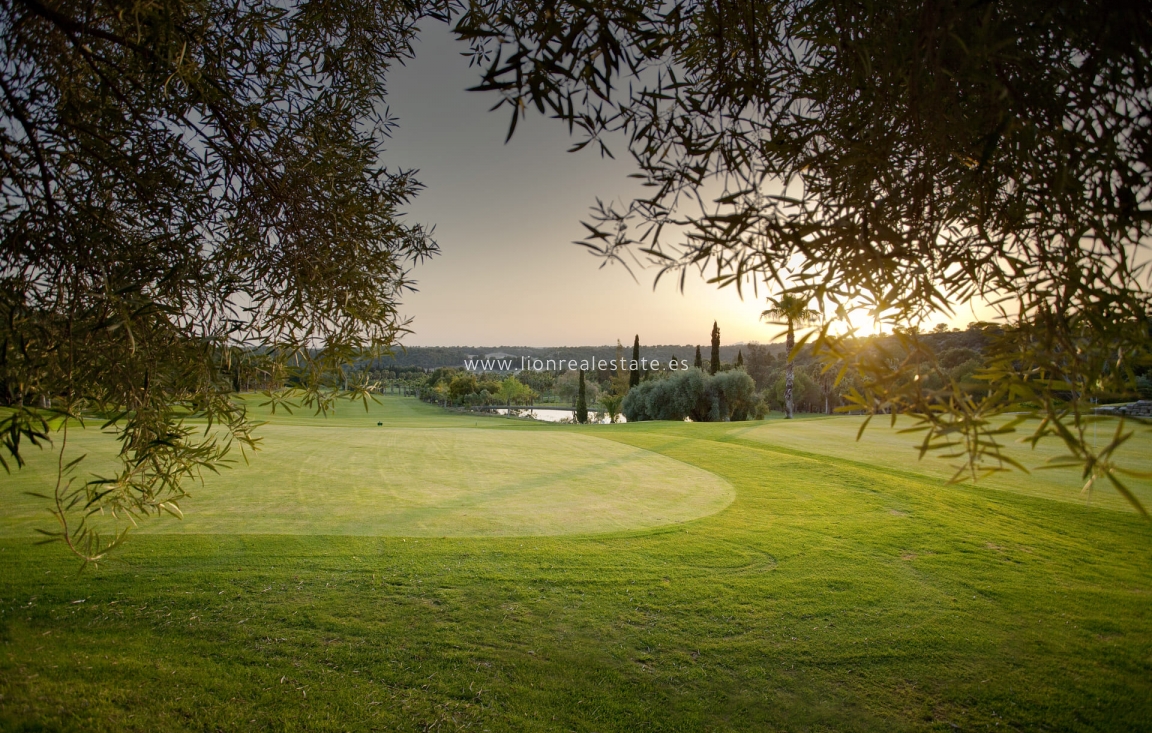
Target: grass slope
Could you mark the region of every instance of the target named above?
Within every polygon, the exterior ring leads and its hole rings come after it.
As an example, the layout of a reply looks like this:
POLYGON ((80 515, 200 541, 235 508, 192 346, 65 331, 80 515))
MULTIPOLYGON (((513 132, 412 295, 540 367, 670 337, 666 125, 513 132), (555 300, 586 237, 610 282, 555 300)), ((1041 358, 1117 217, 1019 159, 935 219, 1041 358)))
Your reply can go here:
MULTIPOLYGON (((782 420, 770 421, 736 430, 730 434, 768 444, 778 449, 786 449, 878 465, 946 481, 956 473, 955 459, 940 459, 930 454, 919 460, 917 444, 924 433, 899 433, 913 423, 909 420, 900 418, 893 430, 887 418, 875 418, 857 442, 856 435, 863 417, 803 417, 790 423, 782 420)), ((1066 453, 1061 442, 1048 438, 1033 447, 1016 443, 1032 431, 1034 425, 1027 423, 1016 428, 1016 434, 1000 437, 1011 455, 1031 470, 1027 475, 1015 470, 980 478, 979 485, 1057 500, 1091 504, 1123 511, 1136 511, 1107 481, 1100 481, 1088 494, 1083 491, 1085 481, 1077 470, 1052 470, 1040 468, 1051 458, 1066 453)), ((1122 466, 1135 471, 1152 472, 1152 430, 1127 421, 1122 428, 1134 433, 1117 455, 1122 466)), ((1145 506, 1152 511, 1152 479, 1124 477, 1124 481, 1145 506)), ((1105 418, 1090 433, 1102 447, 1112 440, 1119 421, 1105 418)))
MULTIPOLYGON (((946 487, 862 451, 851 460, 747 438, 742 425, 537 426, 496 419, 476 426, 478 433, 597 436, 708 471, 734 486, 736 499, 719 513, 673 527, 582 536, 458 538, 252 535, 138 536, 115 564, 80 575, 58 548, 0 539, 0 727, 19 730, 622 730, 1147 730, 1152 710, 1152 525, 1132 514, 983 487, 946 487)), ((463 427, 460 416, 440 416, 410 404, 409 428, 463 427)))

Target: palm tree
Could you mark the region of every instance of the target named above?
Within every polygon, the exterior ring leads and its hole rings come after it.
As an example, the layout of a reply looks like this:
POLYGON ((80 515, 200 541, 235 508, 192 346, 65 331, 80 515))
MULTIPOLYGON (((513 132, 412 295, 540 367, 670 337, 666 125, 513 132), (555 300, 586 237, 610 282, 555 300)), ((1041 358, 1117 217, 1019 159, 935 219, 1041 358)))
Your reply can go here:
POLYGON ((768 297, 770 308, 762 312, 761 319, 787 326, 786 349, 787 358, 785 396, 785 418, 792 419, 794 410, 793 399, 794 368, 792 352, 795 346, 794 325, 806 325, 818 322, 822 315, 817 311, 808 309, 808 299, 802 299, 786 292, 779 299, 768 297))
POLYGON ((617 423, 620 415, 623 397, 617 394, 613 394, 610 392, 601 395, 599 399, 600 404, 608 414, 611 423, 617 423))

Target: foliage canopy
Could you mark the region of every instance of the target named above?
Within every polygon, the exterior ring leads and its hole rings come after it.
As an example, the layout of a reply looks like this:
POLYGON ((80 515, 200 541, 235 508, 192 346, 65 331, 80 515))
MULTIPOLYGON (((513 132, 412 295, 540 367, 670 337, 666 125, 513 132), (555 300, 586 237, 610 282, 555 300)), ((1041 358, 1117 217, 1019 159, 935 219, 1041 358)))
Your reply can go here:
POLYGON ((898 358, 831 331, 834 318, 799 342, 860 379, 851 397, 857 409, 918 415, 925 451, 938 449, 964 459, 963 472, 997 471, 1016 464, 1002 449, 1002 412, 1032 410, 1039 419, 1030 439, 1057 436, 1069 451, 1056 465, 1080 466, 1088 484, 1105 478, 1139 508, 1112 456, 1128 437, 1124 423, 1104 447, 1088 441, 1094 395, 1133 388, 1148 366, 1150 297, 1142 261, 1152 217, 1152 9, 1138 3, 1022 0, 863 4, 841 0, 563 0, 323 1, 127 0, 0 0, 0 194, 3 198, 0 275, 0 461, 19 466, 21 449, 74 420, 97 420, 120 437, 122 467, 114 477, 73 484, 61 450, 60 477, 52 502, 62 538, 82 557, 95 560, 109 545, 83 525, 87 512, 178 512, 186 483, 225 461, 231 444, 257 445, 245 409, 228 395, 242 385, 263 386, 274 405, 294 395, 324 410, 354 358, 387 349, 407 326, 396 310, 413 265, 437 250, 427 231, 402 220, 401 209, 420 188, 410 171, 388 169, 379 158, 392 122, 384 106, 386 71, 410 56, 416 21, 426 16, 452 21, 484 73, 477 90, 493 93, 512 111, 509 135, 529 108, 552 114, 583 136, 576 149, 623 138, 650 193, 624 206, 596 205, 583 244, 611 261, 657 265, 659 277, 700 272, 719 286, 770 288, 845 319, 856 308, 901 331, 898 358), (999 304, 1004 318, 988 332, 982 391, 964 388, 913 326, 971 298, 999 304))
POLYGON ((273 401, 288 397, 279 387, 323 410, 342 381, 342 367, 359 353, 385 350, 406 327, 396 308, 413 264, 437 251, 426 230, 402 221, 400 209, 420 188, 410 172, 389 169, 378 160, 391 122, 384 105, 384 71, 411 55, 415 12, 404 2, 271 2, 87 0, 72 3, 4 0, 0 2, 0 132, 2 219, 0 281, 0 390, 6 408, 0 416, 4 467, 22 464, 22 444, 44 442, 51 427, 79 420, 96 420, 120 437, 121 471, 97 482, 72 482, 61 451, 60 479, 51 502, 60 525, 58 536, 85 559, 99 559, 109 544, 84 527, 84 515, 107 509, 123 517, 165 511, 177 514, 186 482, 219 465, 234 442, 253 448, 252 423, 230 394, 243 383, 277 388, 273 401))
POLYGON ((885 325, 904 327, 904 360, 872 359, 851 336, 835 336, 829 320, 811 341, 829 362, 863 375, 854 406, 874 412, 905 412, 919 416, 924 450, 939 449, 964 459, 959 475, 1019 466, 1001 450, 1004 429, 988 419, 1004 411, 1032 410, 1039 419, 1030 440, 1056 435, 1069 449, 1062 465, 1080 466, 1088 483, 1104 477, 1138 507, 1112 457, 1129 433, 1122 426, 1108 445, 1094 449, 1086 439, 1093 394, 1131 387, 1148 362, 1150 296, 1142 260, 1152 219, 1152 8, 1140 3, 1017 0, 985 4, 954 0, 862 4, 848 0, 673 0, 573 0, 542 3, 508 0, 467 4, 455 26, 485 70, 480 89, 499 93, 515 121, 531 107, 560 119, 583 136, 576 149, 623 138, 650 193, 624 206, 597 204, 583 244, 609 260, 650 264, 680 279, 697 270, 719 286, 762 287, 812 300, 842 319, 861 309, 885 325), (984 396, 975 397, 953 381, 930 391, 912 376, 943 373, 932 351, 910 327, 972 299, 997 304, 1003 321, 992 332, 984 396))

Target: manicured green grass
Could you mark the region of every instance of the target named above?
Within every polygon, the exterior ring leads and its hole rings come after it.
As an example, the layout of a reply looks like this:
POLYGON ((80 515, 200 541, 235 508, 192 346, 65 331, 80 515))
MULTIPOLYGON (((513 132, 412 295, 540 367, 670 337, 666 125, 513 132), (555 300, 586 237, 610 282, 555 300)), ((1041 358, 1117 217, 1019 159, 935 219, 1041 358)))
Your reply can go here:
MULTIPOLYGON (((81 574, 57 546, 33 546, 23 536, 0 539, 0 728, 32 730, 670 730, 1142 730, 1152 721, 1152 525, 1132 513, 987 487, 947 486, 874 448, 844 455, 855 433, 851 418, 820 421, 825 439, 791 444, 805 424, 554 426, 444 414, 408 400, 388 399, 377 417, 339 413, 332 421, 277 417, 274 428, 305 427, 327 436, 403 427, 433 443, 448 434, 490 446, 531 436, 537 464, 547 467, 574 444, 592 443, 602 455, 636 450, 719 477, 736 492, 730 505, 693 521, 642 530, 592 534, 460 537, 269 534, 144 535, 133 538, 115 563, 81 574), (404 425, 374 428, 387 415, 404 425)), ((280 433, 269 433, 269 452, 256 457, 250 486, 229 485, 236 499, 278 489, 258 477, 286 472, 267 460, 280 433)), ((216 490, 211 481, 187 507, 186 528, 195 532, 197 505, 216 490)), ((18 479, 5 482, 5 517, 18 479)))
MULTIPOLYGON (((431 430, 405 428, 274 425, 262 429, 266 447, 253 461, 209 477, 184 504, 192 514, 186 522, 170 518, 144 524, 143 533, 467 536, 592 533, 653 527, 691 520, 723 509, 735 496, 731 485, 716 475, 650 451, 579 434, 451 427, 431 430)), ((45 500, 28 495, 12 503, 10 519, 0 531, 30 535, 44 523, 45 500)), ((14 484, 32 491, 50 494, 55 480, 55 463, 48 454, 38 454, 14 484)), ((112 441, 100 434, 73 435, 74 455, 109 452, 112 441)))
MULTIPOLYGON (((750 425, 730 434, 772 445, 778 449, 788 449, 888 467, 947 481, 957 473, 956 459, 945 459, 929 454, 920 460, 918 446, 924 434, 898 432, 913 425, 911 419, 899 418, 894 430, 888 417, 875 417, 857 441, 856 436, 864 417, 802 417, 790 422, 778 420, 750 425)), ((1125 511, 1135 511, 1131 504, 1105 480, 1099 480, 1088 492, 1084 492, 1085 480, 1078 470, 1053 470, 1042 468, 1051 458, 1067 453, 1060 441, 1048 438, 1033 446, 1020 442, 1035 429, 1035 423, 1025 422, 1012 433, 998 438, 1009 454, 1030 470, 1026 474, 1015 469, 982 477, 978 483, 983 486, 1063 501, 1094 505, 1125 511)), ((1121 430, 1134 433, 1116 455, 1123 467, 1140 472, 1152 472, 1152 429, 1126 421, 1121 430)), ((1152 512, 1152 479, 1124 476, 1125 483, 1148 509, 1152 512)), ((1089 431, 1090 439, 1102 447, 1112 440, 1119 421, 1105 418, 1089 431)))

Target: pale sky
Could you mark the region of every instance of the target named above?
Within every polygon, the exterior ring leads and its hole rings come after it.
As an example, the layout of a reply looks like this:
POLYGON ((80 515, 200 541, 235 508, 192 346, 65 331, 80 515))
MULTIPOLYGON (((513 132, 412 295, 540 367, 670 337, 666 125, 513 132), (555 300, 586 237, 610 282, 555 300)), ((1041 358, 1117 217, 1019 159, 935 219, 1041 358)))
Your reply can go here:
MULTIPOLYGON (((533 113, 519 123, 511 142, 504 144, 509 119, 506 109, 487 111, 498 100, 494 94, 463 91, 479 82, 479 74, 460 53, 466 47, 454 41, 443 24, 429 22, 416 46, 416 60, 390 74, 388 103, 400 126, 386 146, 385 162, 391 167, 417 168, 425 189, 408 210, 409 218, 434 227, 442 254, 414 271, 420 292, 405 296, 401 312, 414 318, 414 334, 404 339, 405 345, 569 346, 630 343, 635 333, 647 344, 707 344, 714 319, 719 323, 724 343, 772 340, 781 328, 757 321, 766 304, 747 293, 743 302, 732 287, 720 290, 691 276, 682 295, 670 280, 653 291, 654 270, 635 271, 637 282, 619 265, 600 268, 602 261, 573 243, 585 232, 580 223, 598 196, 605 200, 629 200, 642 188, 626 176, 635 170, 626 149, 613 150, 618 160, 602 159, 596 151, 565 152, 573 143, 564 124, 533 113)), ((952 321, 960 327, 974 319, 966 307, 952 321)))

